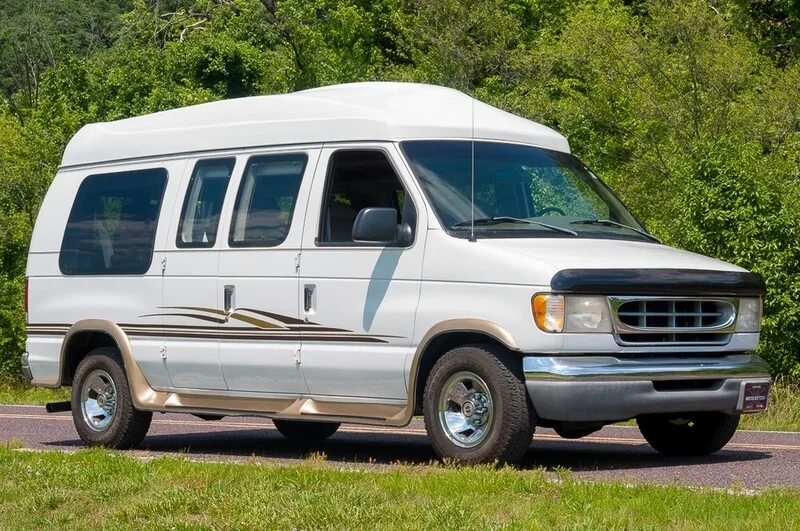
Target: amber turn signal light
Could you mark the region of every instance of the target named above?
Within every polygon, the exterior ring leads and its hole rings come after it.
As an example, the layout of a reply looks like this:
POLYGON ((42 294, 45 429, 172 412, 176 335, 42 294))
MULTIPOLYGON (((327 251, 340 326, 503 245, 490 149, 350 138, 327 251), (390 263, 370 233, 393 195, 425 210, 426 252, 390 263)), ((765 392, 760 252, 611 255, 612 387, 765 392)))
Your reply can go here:
POLYGON ((545 332, 552 333, 563 332, 565 319, 565 306, 564 297, 560 295, 542 294, 537 294, 532 299, 532 309, 534 320, 538 328, 545 332))

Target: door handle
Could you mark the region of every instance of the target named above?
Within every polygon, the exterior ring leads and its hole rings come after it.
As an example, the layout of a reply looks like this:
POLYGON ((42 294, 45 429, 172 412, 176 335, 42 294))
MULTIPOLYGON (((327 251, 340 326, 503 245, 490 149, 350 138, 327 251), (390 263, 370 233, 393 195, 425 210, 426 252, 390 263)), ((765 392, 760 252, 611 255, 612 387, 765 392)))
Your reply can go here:
POLYGON ((231 285, 225 285, 223 290, 224 306, 224 310, 226 314, 226 319, 233 309, 235 305, 235 286, 231 285))
POLYGON ((315 286, 313 285, 305 285, 304 290, 304 311, 307 313, 311 312, 313 307, 315 286))

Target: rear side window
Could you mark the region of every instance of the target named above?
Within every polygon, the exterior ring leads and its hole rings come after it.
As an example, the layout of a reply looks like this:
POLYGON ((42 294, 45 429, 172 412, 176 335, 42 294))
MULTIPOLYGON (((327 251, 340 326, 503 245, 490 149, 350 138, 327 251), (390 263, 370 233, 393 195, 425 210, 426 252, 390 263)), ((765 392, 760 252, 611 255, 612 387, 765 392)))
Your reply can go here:
POLYGON ((237 197, 229 241, 230 247, 270 247, 279 245, 284 241, 288 233, 300 185, 307 161, 306 154, 254 156, 247 163, 237 197))
POLYGON ((197 162, 192 175, 182 210, 176 244, 179 248, 207 248, 215 245, 222 206, 230 177, 235 163, 235 158, 227 159, 205 160, 197 162))
POLYGON ((159 168, 144 170, 93 175, 85 178, 78 190, 64 233, 59 260, 60 269, 64 275, 129 275, 144 274, 150 268, 159 214, 167 179, 167 170, 159 168))

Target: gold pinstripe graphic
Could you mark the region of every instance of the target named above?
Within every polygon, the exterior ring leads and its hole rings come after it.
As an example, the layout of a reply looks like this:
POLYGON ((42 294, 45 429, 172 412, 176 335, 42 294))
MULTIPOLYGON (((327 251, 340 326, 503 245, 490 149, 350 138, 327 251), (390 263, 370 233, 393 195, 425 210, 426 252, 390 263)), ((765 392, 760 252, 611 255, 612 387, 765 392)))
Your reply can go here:
MULTIPOLYGON (((398 336, 367 335, 352 333, 341 333, 335 334, 316 332, 302 332, 289 330, 282 333, 261 331, 254 329, 250 332, 227 332, 224 327, 214 328, 198 328, 191 330, 176 331, 172 329, 154 328, 132 328, 122 323, 121 328, 129 337, 160 337, 194 339, 232 339, 262 341, 294 341, 313 342, 344 342, 367 343, 388 343, 387 340, 398 336)), ((28 336, 48 336, 61 337, 65 336, 69 328, 68 326, 58 329, 45 329, 33 325, 28 327, 28 336)))
MULTIPOLYGON (((131 337, 171 337, 179 338, 261 340, 281 341, 348 342, 388 343, 387 339, 398 338, 399 336, 360 334, 350 330, 328 327, 282 315, 248 308, 237 309, 230 314, 215 308, 188 306, 159 307, 163 310, 181 310, 181 312, 173 312, 146 314, 139 317, 180 317, 223 325, 230 319, 253 325, 249 327, 174 325, 170 324, 119 324, 124 332, 131 337), (275 321, 274 323, 242 312, 254 314, 275 321)), ((28 335, 38 335, 57 336, 66 334, 71 325, 43 323, 28 325, 28 335)))

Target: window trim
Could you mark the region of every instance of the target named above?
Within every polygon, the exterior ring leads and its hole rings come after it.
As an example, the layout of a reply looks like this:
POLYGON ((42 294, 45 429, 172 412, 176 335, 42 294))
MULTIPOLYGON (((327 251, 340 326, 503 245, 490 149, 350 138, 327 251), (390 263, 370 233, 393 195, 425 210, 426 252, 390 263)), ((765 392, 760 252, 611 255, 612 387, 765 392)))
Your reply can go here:
POLYGON ((419 223, 419 212, 416 201, 410 193, 408 184, 403 180, 402 175, 388 150, 382 147, 343 147, 332 151, 328 157, 325 175, 325 183, 321 200, 317 230, 314 240, 315 247, 320 248, 394 248, 405 249, 413 247, 416 242, 419 223), (336 153, 362 151, 382 152, 404 190, 407 198, 411 199, 416 221, 412 231, 412 240, 407 243, 396 242, 388 244, 377 242, 326 242, 321 239, 324 228, 327 198, 332 184, 332 166, 331 162, 336 153))
POLYGON ((292 151, 290 152, 262 153, 252 155, 246 160, 242 170, 238 188, 234 201, 233 209, 231 214, 228 235, 228 246, 231 248, 273 248, 282 245, 288 237, 291 231, 295 210, 300 198, 300 192, 309 167, 308 163, 310 159, 307 151, 292 151), (286 232, 282 239, 269 244, 264 244, 260 242, 241 241, 237 243, 234 239, 234 233, 236 229, 236 220, 239 213, 239 204, 246 181, 246 173, 251 163, 255 159, 264 159, 286 157, 292 156, 300 156, 304 159, 302 171, 300 175, 295 199, 290 210, 286 232))
POLYGON ((219 240, 219 230, 222 219, 221 217, 225 199, 232 178, 236 163, 236 157, 222 157, 220 158, 214 158, 200 159, 196 161, 187 187, 185 191, 183 205, 180 213, 175 241, 177 248, 184 249, 206 249, 215 247, 219 240), (187 210, 191 191, 201 165, 210 162, 215 162, 221 164, 225 163, 229 164, 229 172, 227 181, 220 205, 220 217, 217 222, 217 224, 214 242, 184 242, 181 237, 185 219, 185 215, 187 210))
POLYGON ((152 168, 141 168, 133 170, 114 171, 87 175, 82 179, 73 198, 72 206, 66 219, 58 255, 59 270, 62 275, 73 277, 106 277, 123 276, 127 277, 146 276, 152 266, 164 203, 164 199, 169 183, 169 171, 164 167, 154 167, 152 168), (157 214, 154 220, 153 240, 146 266, 141 272, 66 272, 63 265, 64 245, 71 218, 81 192, 89 180, 96 177, 105 177, 123 174, 131 174, 139 172, 159 172, 163 178, 163 184, 159 197, 159 205, 157 214))

